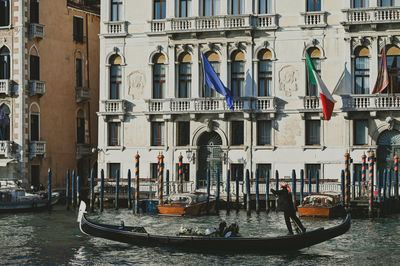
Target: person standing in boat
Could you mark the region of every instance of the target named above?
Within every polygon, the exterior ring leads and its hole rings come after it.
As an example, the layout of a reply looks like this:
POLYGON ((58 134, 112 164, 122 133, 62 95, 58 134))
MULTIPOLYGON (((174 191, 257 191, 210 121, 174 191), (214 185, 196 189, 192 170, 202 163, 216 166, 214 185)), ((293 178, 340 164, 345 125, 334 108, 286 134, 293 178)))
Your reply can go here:
POLYGON ((278 197, 278 206, 277 210, 283 211, 284 212, 284 216, 287 228, 288 228, 289 234, 293 234, 293 231, 290 219, 292 219, 294 222, 301 230, 304 234, 306 232, 306 228, 303 225, 299 219, 296 214, 296 210, 293 204, 292 197, 290 192, 290 188, 286 185, 281 185, 281 190, 276 191, 272 188, 271 191, 274 195, 278 197))

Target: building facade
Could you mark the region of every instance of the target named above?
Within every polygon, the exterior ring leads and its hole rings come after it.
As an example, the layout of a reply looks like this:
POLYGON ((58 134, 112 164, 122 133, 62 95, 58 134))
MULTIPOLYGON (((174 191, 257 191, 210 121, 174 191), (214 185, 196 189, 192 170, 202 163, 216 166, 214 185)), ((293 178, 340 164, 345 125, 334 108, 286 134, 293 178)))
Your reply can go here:
POLYGON ((15 0, 1 0, 0 5, 0 107, 9 122, 1 124, 0 179, 21 179, 26 186, 32 185, 37 188, 42 183, 47 185, 47 172, 51 167, 54 187, 61 187, 65 186, 65 174, 67 169, 76 169, 79 174, 86 175, 97 159, 91 151, 91 147, 97 147, 97 120, 94 116, 98 108, 99 20, 99 8, 94 1, 15 0))
POLYGON ((293 169, 319 174, 320 178, 339 180, 346 152, 353 158, 352 170, 361 170, 362 155, 372 152, 377 156, 375 170, 390 167, 399 146, 400 114, 398 95, 400 87, 398 60, 400 53, 400 2, 377 0, 343 0, 335 1, 313 0, 158 0, 147 1, 106 0, 101 3, 100 48, 100 90, 98 170, 104 169, 107 177, 114 177, 117 168, 125 177, 129 169, 134 170, 135 154, 140 154, 140 176, 155 179, 157 170, 157 155, 164 154, 165 169, 169 169, 171 180, 177 180, 178 156, 183 155, 183 170, 186 181, 193 182, 197 173, 199 180, 206 180, 206 169, 210 169, 213 179, 217 168, 225 181, 228 168, 241 179, 246 169, 253 175, 257 168, 262 178, 268 170, 271 175, 278 169, 281 178, 289 178, 293 169), (323 119, 321 102, 315 86, 308 83, 305 53, 308 53, 315 67, 336 101, 332 118, 328 121, 323 119), (225 85, 231 90, 235 99, 234 110, 229 110, 223 97, 204 85, 200 53, 204 53, 225 85), (371 94, 377 76, 379 63, 383 48, 386 52, 390 83, 381 94, 371 94))

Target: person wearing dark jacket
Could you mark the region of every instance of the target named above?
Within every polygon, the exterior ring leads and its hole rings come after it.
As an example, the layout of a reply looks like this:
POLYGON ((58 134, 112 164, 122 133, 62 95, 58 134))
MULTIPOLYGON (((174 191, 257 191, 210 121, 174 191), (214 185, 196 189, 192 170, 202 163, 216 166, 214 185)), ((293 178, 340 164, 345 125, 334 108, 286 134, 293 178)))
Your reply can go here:
POLYGON ((289 190, 288 189, 287 185, 282 185, 280 190, 276 191, 272 188, 271 191, 274 195, 278 197, 278 207, 277 209, 284 212, 284 216, 285 220, 289 233, 289 234, 293 234, 293 231, 291 223, 290 218, 296 223, 303 233, 306 232, 306 229, 296 215, 296 211, 294 206, 293 203, 291 194, 289 190))

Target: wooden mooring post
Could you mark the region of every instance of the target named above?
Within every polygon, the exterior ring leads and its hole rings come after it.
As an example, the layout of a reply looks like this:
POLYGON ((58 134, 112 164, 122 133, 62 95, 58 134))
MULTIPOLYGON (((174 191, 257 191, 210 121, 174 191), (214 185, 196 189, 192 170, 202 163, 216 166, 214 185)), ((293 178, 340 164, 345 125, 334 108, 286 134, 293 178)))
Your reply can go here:
POLYGON ((72 178, 71 191, 72 207, 74 208, 76 207, 75 194, 75 189, 76 183, 75 185, 76 180, 75 175, 75 170, 73 170, 72 173, 72 178))
POLYGON ((135 156, 135 172, 136 184, 135 199, 134 204, 135 202, 134 209, 134 213, 137 214, 139 213, 139 191, 140 187, 139 170, 139 163, 140 155, 137 153, 135 156))
POLYGON ((215 207, 217 214, 219 210, 220 193, 220 175, 218 167, 216 170, 216 198, 215 207))
POLYGON ((270 209, 270 202, 269 193, 270 187, 269 189, 270 181, 270 173, 268 169, 266 169, 266 174, 265 172, 266 178, 266 190, 265 194, 266 202, 266 211, 268 212, 270 209))
POLYGON ((230 211, 230 169, 227 169, 226 182, 226 190, 227 196, 226 200, 227 204, 226 205, 227 213, 231 212, 230 211))
POLYGON ((373 201, 374 185, 373 187, 374 181, 373 171, 374 159, 374 154, 371 152, 369 156, 369 184, 368 182, 369 188, 369 216, 372 217, 373 215, 373 201))
POLYGON ((293 205, 296 209, 297 204, 296 197, 296 173, 294 169, 292 169, 292 197, 293 205))
POLYGON ((300 171, 300 203, 301 205, 303 201, 304 183, 304 171, 302 168, 300 171))
POLYGON ((128 169, 128 175, 127 173, 128 182, 127 180, 128 184, 127 197, 128 198, 127 201, 128 201, 127 204, 128 209, 131 209, 132 208, 132 204, 131 187, 131 171, 132 170, 128 169))
POLYGON ((116 181, 115 186, 115 200, 114 205, 116 210, 118 210, 119 206, 119 186, 120 174, 120 170, 118 169, 116 169, 115 178, 116 181))
POLYGON ((100 187, 100 212, 103 212, 104 206, 104 169, 101 169, 101 178, 100 182, 101 180, 100 187))
MULTIPOLYGON (((279 173, 277 169, 275 172, 275 177, 276 181, 275 186, 275 190, 278 191, 279 189, 279 173)), ((278 199, 279 198, 275 197, 275 210, 278 206, 278 199)))
POLYGON ((48 168, 48 207, 51 208, 52 200, 52 173, 51 168, 48 168))
POLYGON ((251 214, 250 202, 251 198, 250 191, 250 176, 249 169, 246 169, 246 199, 245 203, 246 201, 246 208, 248 216, 250 214, 251 214))
POLYGON ((90 174, 90 209, 92 213, 94 210, 95 195, 94 190, 94 170, 92 167, 90 174))
POLYGON ((235 174, 236 178, 235 180, 236 188, 236 210, 238 211, 240 207, 240 205, 239 200, 240 202, 239 195, 239 169, 236 169, 236 176, 235 174))
POLYGON ((66 209, 69 210, 70 208, 70 171, 71 170, 67 169, 66 174, 66 209))
POLYGON ((311 174, 311 169, 308 169, 307 173, 308 175, 308 179, 307 177, 308 183, 308 195, 311 195, 312 193, 312 189, 311 174))
POLYGON ((75 206, 79 206, 80 202, 80 177, 81 176, 77 175, 76 180, 76 195, 77 205, 75 206))
POLYGON ((209 212, 209 208, 210 196, 210 189, 211 185, 210 178, 210 169, 207 169, 206 174, 206 184, 207 200, 207 213, 209 212))
POLYGON ((259 200, 260 202, 259 195, 259 174, 258 169, 256 169, 255 174, 255 181, 256 197, 256 212, 259 213, 260 209, 259 200))
POLYGON ((396 155, 394 157, 394 191, 395 195, 394 196, 396 200, 399 200, 399 188, 398 171, 399 161, 399 157, 400 156, 396 155))

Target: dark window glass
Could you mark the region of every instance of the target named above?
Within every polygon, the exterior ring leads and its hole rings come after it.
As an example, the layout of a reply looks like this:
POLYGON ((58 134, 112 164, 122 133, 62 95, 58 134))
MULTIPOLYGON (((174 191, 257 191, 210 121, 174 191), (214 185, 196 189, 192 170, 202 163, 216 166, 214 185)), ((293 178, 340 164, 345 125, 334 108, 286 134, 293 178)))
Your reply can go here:
POLYGON ((178 137, 178 146, 186 146, 190 144, 190 122, 179 122, 177 123, 178 137))
POLYGON ((400 6, 400 0, 379 0, 379 6, 384 7, 389 7, 400 6))
POLYGON ((166 0, 154 0, 154 19, 165 19, 166 17, 166 0))
POLYGON ((269 175, 269 178, 271 178, 271 164, 257 164, 258 174, 260 179, 265 179, 266 177, 267 171, 269 175))
POLYGON ((308 180, 308 178, 310 178, 312 183, 315 183, 317 172, 320 180, 322 178, 321 173, 321 168, 320 164, 306 164, 305 167, 305 174, 308 180))
POLYGON ((162 122, 152 122, 151 125, 151 145, 154 146, 163 146, 164 144, 164 123, 162 122))
POLYGON ((76 58, 76 65, 75 63, 76 69, 76 87, 82 87, 83 85, 83 70, 82 59, 78 58, 76 58))
POLYGON ((212 16, 219 15, 219 8, 220 0, 203 0, 202 3, 202 15, 205 16, 212 16))
POLYGON ((231 14, 236 15, 245 13, 244 12, 244 4, 245 0, 231 0, 231 14))
MULTIPOLYGON (((108 174, 108 178, 115 179, 117 175, 117 170, 120 170, 120 163, 109 163, 108 166, 108 170, 109 170, 108 174)), ((121 178, 121 173, 119 175, 121 178)))
POLYGON ((112 65, 111 68, 111 74, 110 72, 111 77, 110 82, 111 80, 110 93, 110 99, 120 99, 120 88, 122 81, 121 70, 121 66, 119 65, 112 65))
POLYGON ((232 93, 234 97, 241 97, 244 90, 245 73, 244 71, 245 65, 243 61, 234 61, 232 64, 232 93))
POLYGON ((178 98, 187 98, 189 97, 189 93, 191 89, 191 63, 180 63, 179 66, 179 83, 178 98))
POLYGON ((108 145, 111 146, 120 146, 120 123, 118 122, 109 122, 108 125, 108 145))
POLYGON ((257 145, 270 145, 271 143, 271 121, 269 120, 260 120, 258 121, 257 122, 257 145))
POLYGON ((355 8, 363 8, 368 7, 368 0, 352 0, 352 7, 355 8))
POLYGON ((270 13, 270 0, 259 0, 259 14, 266 14, 270 13))
POLYGON ((39 23, 39 4, 38 0, 31 0, 30 3, 30 23, 39 23))
POLYGON ((30 136, 30 140, 33 141, 39 141, 39 115, 37 114, 31 114, 30 117, 31 121, 30 136))
MULTIPOLYGON (((183 181, 190 181, 190 165, 187 163, 182 163, 182 169, 183 181)), ((176 167, 176 172, 179 179, 179 165, 177 162, 176 167)))
POLYGON ((0 27, 2 26, 6 26, 10 25, 10 4, 9 0, 0 0, 0 27))
POLYGON ((84 144, 85 142, 85 121, 83 117, 78 117, 77 120, 77 143, 80 144, 84 144))
POLYGON ((367 56, 359 56, 361 57, 356 57, 354 60, 354 79, 355 93, 358 94, 369 94, 369 57, 367 56))
POLYGON ((35 190, 38 190, 40 185, 40 165, 31 165, 31 186, 34 186, 35 190))
POLYGON ((400 55, 389 55, 391 56, 387 56, 387 63, 389 78, 389 86, 382 91, 382 93, 387 93, 389 87, 389 92, 392 93, 399 93, 400 91, 400 55))
POLYGON ((321 11, 321 0, 307 0, 307 11, 321 11))
POLYGON ((158 178, 158 163, 152 163, 150 164, 151 170, 150 168, 151 175, 151 179, 157 180, 158 178))
POLYGON ((111 0, 111 21, 121 21, 122 13, 122 8, 123 2, 120 0, 111 0))
POLYGON ((0 49, 0 79, 9 79, 10 77, 10 54, 8 49, 4 46, 0 49))
POLYGON ((9 116, 10 114, 10 110, 7 105, 3 104, 0 109, 1 109, 8 118, 8 122, 9 121, 6 125, 0 126, 1 133, 2 139, 3 140, 10 140, 10 120, 9 116))
POLYGON ((156 99, 160 99, 164 98, 165 86, 166 82, 165 65, 156 63, 155 65, 154 63, 153 72, 154 77, 153 80, 153 98, 156 99))
POLYGON ((354 144, 357 145, 367 145, 368 143, 368 120, 364 119, 366 120, 354 120, 354 144))
POLYGON ((83 43, 83 18, 77 17, 73 17, 73 39, 74 41, 79 43, 83 43))
POLYGON ((243 181, 244 169, 243 164, 231 164, 231 181, 236 181, 236 177, 238 177, 239 181, 243 181))
POLYGON ((320 120, 306 120, 306 145, 320 145, 320 120))
POLYGON ((259 81, 258 92, 258 96, 270 96, 270 94, 272 83, 272 65, 270 60, 261 60, 258 65, 259 71, 258 77, 259 81))
POLYGON ((231 124, 231 131, 232 141, 231 139, 232 145, 243 145, 244 143, 244 122, 242 121, 232 121, 231 124))
POLYGON ((34 55, 30 55, 30 80, 34 80, 39 81, 40 79, 40 59, 39 57, 34 55))

